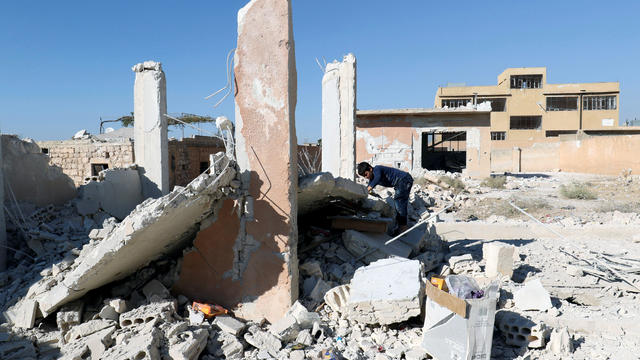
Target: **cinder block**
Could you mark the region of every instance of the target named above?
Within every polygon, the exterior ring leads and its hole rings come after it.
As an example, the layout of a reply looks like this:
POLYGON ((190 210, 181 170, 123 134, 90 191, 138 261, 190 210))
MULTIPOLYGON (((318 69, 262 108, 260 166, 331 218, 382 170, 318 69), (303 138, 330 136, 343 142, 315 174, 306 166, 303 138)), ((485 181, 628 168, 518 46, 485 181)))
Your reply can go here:
POLYGON ((513 259, 514 247, 510 245, 498 243, 487 243, 483 245, 483 256, 486 261, 485 272, 487 277, 493 277, 501 275, 505 275, 511 277, 513 274, 513 259))
POLYGON ((549 330, 544 323, 537 323, 527 318, 525 318, 515 313, 507 312, 502 312, 497 320, 498 327, 504 335, 507 345, 522 347, 526 346, 530 348, 543 348, 546 344, 546 339, 549 333, 549 330))

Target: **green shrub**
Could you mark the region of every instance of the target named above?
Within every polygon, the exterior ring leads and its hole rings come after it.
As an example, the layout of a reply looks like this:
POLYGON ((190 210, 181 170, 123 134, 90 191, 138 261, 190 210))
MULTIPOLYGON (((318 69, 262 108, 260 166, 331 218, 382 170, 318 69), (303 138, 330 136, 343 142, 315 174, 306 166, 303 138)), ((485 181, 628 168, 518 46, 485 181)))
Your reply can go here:
POLYGON ((505 186, 506 180, 506 176, 501 175, 499 176, 485 178, 481 184, 483 186, 484 186, 496 189, 503 189, 505 186))
POLYGON ((458 178, 453 178, 446 176, 443 175, 438 178, 439 181, 446 184, 456 191, 461 191, 465 189, 465 186, 463 182, 458 178))
POLYGON ((565 185, 561 185, 560 190, 560 194, 564 197, 568 199, 593 200, 597 198, 596 194, 591 190, 588 184, 583 184, 575 182, 565 185))

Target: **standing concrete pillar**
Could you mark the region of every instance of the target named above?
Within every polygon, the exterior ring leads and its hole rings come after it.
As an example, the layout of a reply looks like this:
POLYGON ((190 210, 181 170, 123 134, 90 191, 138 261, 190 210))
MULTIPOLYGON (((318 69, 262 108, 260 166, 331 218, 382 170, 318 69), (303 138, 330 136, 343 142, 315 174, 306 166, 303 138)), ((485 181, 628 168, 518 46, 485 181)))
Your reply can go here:
POLYGON ((342 62, 335 61, 327 65, 322 81, 322 171, 329 172, 333 175, 353 180, 355 176, 355 131, 356 97, 356 60, 354 54, 349 54, 344 57, 342 62))
POLYGON ((169 193, 168 134, 166 112, 167 114, 166 87, 165 73, 162 71, 161 62, 147 61, 135 65, 132 69, 136 75, 134 87, 134 153, 135 161, 139 168, 141 178, 143 198, 156 198, 169 193))
POLYGON ((174 287, 174 291, 206 301, 213 302, 233 309, 236 316, 256 321, 265 318, 273 323, 282 317, 298 296, 297 221, 297 146, 294 117, 296 104, 297 82, 290 0, 252 0, 238 12, 238 36, 234 70, 237 89, 235 96, 235 151, 240 173, 242 190, 247 195, 238 200, 227 199, 218 212, 215 222, 200 231, 193 244, 196 250, 185 254, 179 279, 174 287))

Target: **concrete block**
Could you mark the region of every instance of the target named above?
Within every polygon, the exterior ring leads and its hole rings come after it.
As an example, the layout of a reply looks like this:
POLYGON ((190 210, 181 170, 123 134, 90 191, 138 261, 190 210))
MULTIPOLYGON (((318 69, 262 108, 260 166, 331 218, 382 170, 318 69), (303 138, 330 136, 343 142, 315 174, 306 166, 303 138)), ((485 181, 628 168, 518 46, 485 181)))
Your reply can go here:
POLYGON ((68 343, 76 340, 90 335, 107 328, 113 327, 117 324, 113 321, 96 319, 98 320, 91 320, 75 326, 70 329, 64 336, 65 343, 68 343))
POLYGON ((315 276, 321 278, 323 277, 323 273, 321 269, 321 265, 319 261, 311 260, 299 265, 299 270, 301 274, 308 276, 315 276))
POLYGON ((295 340, 295 343, 299 344, 303 344, 307 346, 309 346, 313 344, 314 339, 312 335, 311 336, 311 331, 307 329, 300 331, 298 335, 295 340))
POLYGON ((480 267, 477 262, 473 258, 471 254, 463 254, 465 255, 451 256, 448 259, 448 264, 451 269, 455 274, 459 274, 479 272, 481 271, 480 267))
POLYGON ((536 279, 529 281, 521 288, 514 293, 514 302, 516 307, 521 310, 533 310, 544 311, 551 308, 552 306, 549 292, 542 286, 540 279, 536 279))
POLYGON ((56 317, 56 321, 58 328, 64 333, 70 329, 73 326, 80 324, 82 320, 82 314, 84 306, 84 302, 77 301, 64 306, 57 312, 56 317))
POLYGON ((322 279, 318 279, 314 287, 309 296, 309 298, 318 303, 322 301, 324 297, 325 294, 331 289, 331 285, 323 280, 322 279))
POLYGON ((290 353, 289 358, 291 360, 304 360, 305 358, 305 354, 304 350, 295 350, 290 353))
POLYGON ((413 253, 419 253, 424 247, 426 243, 428 224, 426 223, 422 223, 417 227, 406 234, 402 236, 395 241, 400 241, 407 245, 411 248, 413 253))
POLYGON ((548 328, 542 323, 537 323, 529 319, 512 312, 499 312, 496 320, 498 327, 503 334, 507 345, 520 347, 539 348, 544 347, 546 343, 546 339, 548 335, 548 328))
POLYGON ((121 343, 109 348, 103 355, 103 359, 118 360, 128 360, 132 359, 157 360, 161 360, 159 349, 158 350, 161 336, 160 331, 154 328, 152 328, 147 331, 128 338, 121 343))
POLYGON ((371 252, 371 254, 366 255, 362 260, 368 263, 391 256, 391 255, 404 258, 408 258, 412 250, 410 247, 402 242, 396 241, 388 245, 383 244, 388 240, 392 238, 385 234, 378 234, 364 233, 353 230, 348 230, 343 233, 342 239, 344 246, 351 254, 357 258, 371 252))
POLYGON ((176 312, 175 303, 172 301, 167 301, 165 302, 153 303, 139 307, 130 311, 124 313, 120 315, 120 327, 123 328, 149 323, 157 320, 167 322, 171 322, 173 319, 176 312))
POLYGON ((142 291, 146 298, 151 301, 154 296, 156 300, 167 299, 172 297, 169 291, 159 280, 153 279, 143 287, 142 291))
POLYGON ((294 317, 301 329, 311 329, 314 323, 322 321, 319 315, 315 312, 311 312, 307 310, 307 308, 298 301, 296 301, 287 312, 286 315, 290 315, 294 317))
POLYGON ((406 360, 422 360, 427 359, 428 355, 426 351, 421 347, 413 347, 404 353, 405 357, 406 360))
POLYGON ((30 329, 34 326, 38 307, 38 303, 36 301, 27 299, 21 299, 20 301, 10 308, 5 312, 5 316, 12 322, 15 327, 26 329, 30 329))
POLYGON ((116 312, 120 314, 126 312, 127 308, 125 300, 121 299, 111 299, 113 300, 109 300, 108 305, 112 306, 116 312))
POLYGON ((85 342, 90 352, 91 356, 91 360, 98 360, 103 359, 103 355, 107 348, 110 347, 113 342, 113 337, 112 337, 116 330, 115 323, 114 326, 101 330, 87 337, 76 340, 76 342, 85 342))
POLYGON ((236 319, 231 316, 225 315, 219 315, 214 319, 213 325, 215 325, 223 331, 237 337, 239 336, 246 326, 246 324, 236 319))
POLYGON ((350 290, 350 286, 348 284, 335 287, 330 290, 325 294, 324 299, 325 303, 335 312, 342 312, 344 307, 347 303, 349 299, 350 290))
POLYGON ((289 342, 295 339, 300 331, 300 327, 295 318, 291 314, 287 313, 285 316, 270 326, 269 330, 271 333, 284 342, 289 342))
POLYGON ((210 338, 207 347, 209 353, 214 354, 218 356, 223 356, 227 359, 240 359, 244 358, 243 354, 244 350, 244 345, 239 339, 232 335, 227 333, 222 332, 222 333, 213 334, 210 338))
POLYGON ((193 360, 197 359, 206 346, 209 333, 207 329, 201 327, 201 329, 185 331, 169 339, 169 354, 172 360, 193 360))
POLYGON ((369 324, 390 324, 400 322, 421 314, 422 304, 424 296, 424 284, 422 280, 422 270, 420 261, 395 258, 379 260, 367 266, 357 269, 350 284, 350 296, 344 310, 349 319, 369 324))
POLYGON ((101 319, 110 320, 117 322, 118 322, 120 314, 110 305, 105 305, 100 311, 98 315, 99 315, 101 319))
POLYGON ((268 332, 263 331, 256 327, 251 327, 249 332, 244 335, 245 340, 251 345, 260 350, 268 352, 271 356, 276 357, 278 353, 282 347, 282 343, 277 337, 272 334, 268 332))
POLYGON ((510 245, 495 242, 491 243, 487 243, 483 244, 483 258, 486 260, 485 271, 487 277, 494 277, 503 275, 511 278, 513 271, 513 256, 515 247, 510 245))
POLYGON ((444 258, 444 252, 436 252, 428 251, 414 257, 413 260, 419 260, 423 265, 425 272, 429 272, 439 266, 442 262, 444 258))
POLYGON ((549 347, 554 354, 559 355, 564 355, 571 354, 574 350, 572 339, 567 327, 557 328, 553 329, 550 335, 549 347))

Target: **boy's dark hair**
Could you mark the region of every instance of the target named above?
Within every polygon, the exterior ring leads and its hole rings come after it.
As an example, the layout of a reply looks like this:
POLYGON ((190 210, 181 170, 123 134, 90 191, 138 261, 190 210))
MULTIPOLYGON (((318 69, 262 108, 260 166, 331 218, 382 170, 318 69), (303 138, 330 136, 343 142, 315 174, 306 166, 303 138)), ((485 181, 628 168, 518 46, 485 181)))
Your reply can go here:
POLYGON ((365 162, 360 162, 357 166, 357 171, 358 175, 363 176, 365 176, 365 171, 373 169, 372 168, 372 167, 369 163, 365 162))

